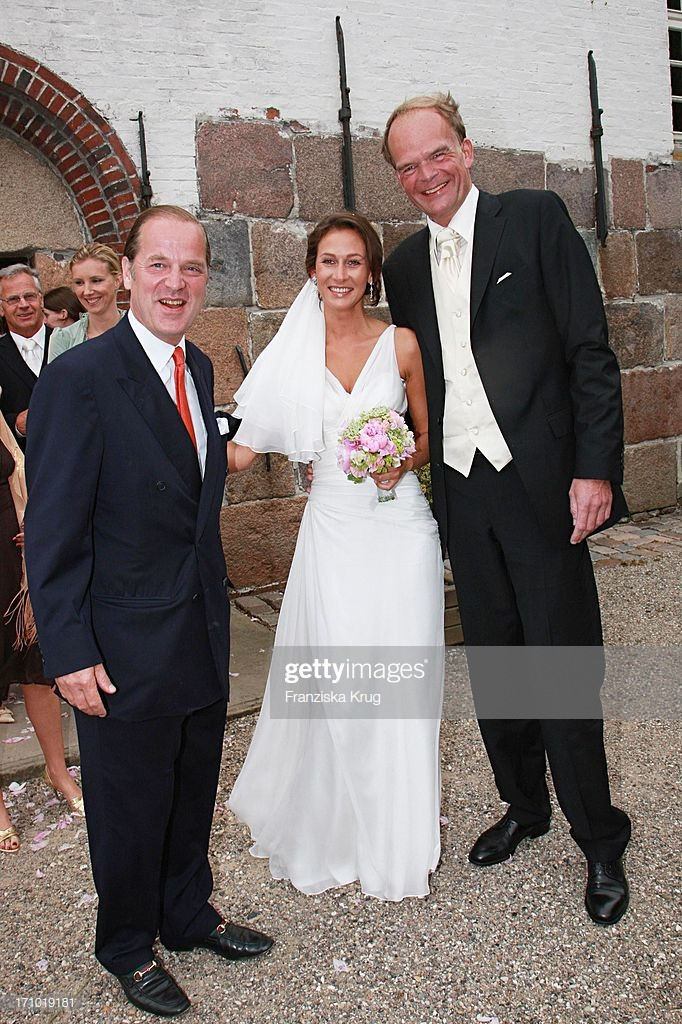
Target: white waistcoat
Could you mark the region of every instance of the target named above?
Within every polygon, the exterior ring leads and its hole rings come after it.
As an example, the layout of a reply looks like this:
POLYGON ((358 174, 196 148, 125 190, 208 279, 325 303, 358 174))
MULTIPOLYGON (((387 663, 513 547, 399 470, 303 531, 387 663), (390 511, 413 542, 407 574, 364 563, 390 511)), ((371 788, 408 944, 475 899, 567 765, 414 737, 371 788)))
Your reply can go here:
POLYGON ((443 269, 443 261, 439 264, 431 245, 431 271, 442 351, 446 391, 443 425, 444 462, 467 477, 477 448, 498 471, 511 461, 512 456, 493 414, 472 353, 470 333, 470 294, 472 245, 467 243, 461 269, 455 283, 443 269))

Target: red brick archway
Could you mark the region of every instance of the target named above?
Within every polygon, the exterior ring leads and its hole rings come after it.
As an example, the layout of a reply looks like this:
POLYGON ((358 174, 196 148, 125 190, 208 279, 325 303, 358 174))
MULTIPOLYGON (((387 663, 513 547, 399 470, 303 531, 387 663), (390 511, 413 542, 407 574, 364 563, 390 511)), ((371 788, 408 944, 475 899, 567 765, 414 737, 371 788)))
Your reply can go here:
POLYGON ((120 252, 128 231, 139 210, 139 182, 135 167, 115 131, 82 94, 44 65, 0 43, 0 127, 27 143, 42 154, 57 171, 71 192, 93 240, 108 244, 120 252))

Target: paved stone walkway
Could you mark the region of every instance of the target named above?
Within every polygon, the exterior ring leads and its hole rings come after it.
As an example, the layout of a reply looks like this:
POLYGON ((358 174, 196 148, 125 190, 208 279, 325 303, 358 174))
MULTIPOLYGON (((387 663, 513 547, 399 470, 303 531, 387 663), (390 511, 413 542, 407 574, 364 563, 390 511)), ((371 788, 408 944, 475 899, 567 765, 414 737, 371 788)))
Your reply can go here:
POLYGON ((611 528, 598 535, 589 543, 594 564, 600 566, 637 564, 652 558, 671 553, 682 552, 682 511, 676 511, 660 515, 643 518, 637 522, 626 522, 611 528))

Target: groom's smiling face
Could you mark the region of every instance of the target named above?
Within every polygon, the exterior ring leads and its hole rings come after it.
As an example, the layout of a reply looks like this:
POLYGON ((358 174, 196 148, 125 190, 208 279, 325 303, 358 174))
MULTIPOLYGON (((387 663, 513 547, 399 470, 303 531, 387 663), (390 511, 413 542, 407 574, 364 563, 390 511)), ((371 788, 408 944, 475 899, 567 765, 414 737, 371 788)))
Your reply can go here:
POLYGON ((390 128, 388 143, 399 184, 413 204, 438 224, 446 227, 463 202, 471 187, 470 169, 474 161, 473 146, 469 139, 460 140, 448 122, 433 108, 407 110, 397 117, 390 128))

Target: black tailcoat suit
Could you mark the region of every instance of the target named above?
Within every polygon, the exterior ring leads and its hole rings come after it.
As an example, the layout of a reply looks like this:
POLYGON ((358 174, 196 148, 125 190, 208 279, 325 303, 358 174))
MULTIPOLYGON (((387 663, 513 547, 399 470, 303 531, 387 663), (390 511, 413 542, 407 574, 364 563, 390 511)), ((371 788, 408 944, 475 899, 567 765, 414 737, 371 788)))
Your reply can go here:
POLYGON ((26 520, 26 555, 30 588, 46 670, 52 676, 64 675, 102 662, 118 692, 103 697, 108 717, 98 718, 76 712, 93 874, 100 899, 95 952, 103 965, 115 974, 127 973, 149 959, 157 931, 169 946, 205 937, 221 919, 207 902, 213 885, 207 852, 221 753, 228 687, 228 618, 227 579, 218 526, 226 473, 226 448, 213 416, 213 370, 209 359, 187 342, 187 364, 193 377, 207 431, 207 453, 203 483, 196 452, 175 405, 125 317, 109 332, 60 356, 41 375, 31 400, 27 463, 29 503, 26 520))
MULTIPOLYGON (((521 190, 495 196, 480 192, 476 213, 471 271, 470 326, 472 352, 494 415, 513 457, 499 474, 478 452, 468 479, 443 463, 444 370, 429 259, 429 233, 427 227, 404 240, 385 262, 384 278, 393 321, 416 331, 422 353, 429 413, 429 435, 434 514, 452 559, 466 645, 600 646, 602 641, 598 601, 587 544, 569 545, 572 528, 568 493, 573 477, 611 480, 615 500, 610 523, 626 512, 621 490, 623 429, 619 368, 609 344, 601 295, 588 252, 558 196, 550 192, 521 190)), ((608 861, 620 856, 629 836, 628 816, 611 806, 600 719, 571 720, 487 719, 479 723, 500 794, 510 805, 511 817, 525 825, 548 818, 550 809, 545 778, 545 754, 549 758, 558 798, 571 824, 572 834, 589 859, 608 861)), ((477 682, 470 668, 475 698, 477 682)))
MULTIPOLYGON (((21 435, 16 434, 15 424, 17 415, 28 408, 33 389, 38 378, 27 364, 18 350, 14 340, 9 332, 0 335, 0 408, 10 428, 17 438, 21 449, 25 450, 25 438, 21 435)), ((46 327, 42 366, 47 365, 48 344, 52 328, 46 327)))

